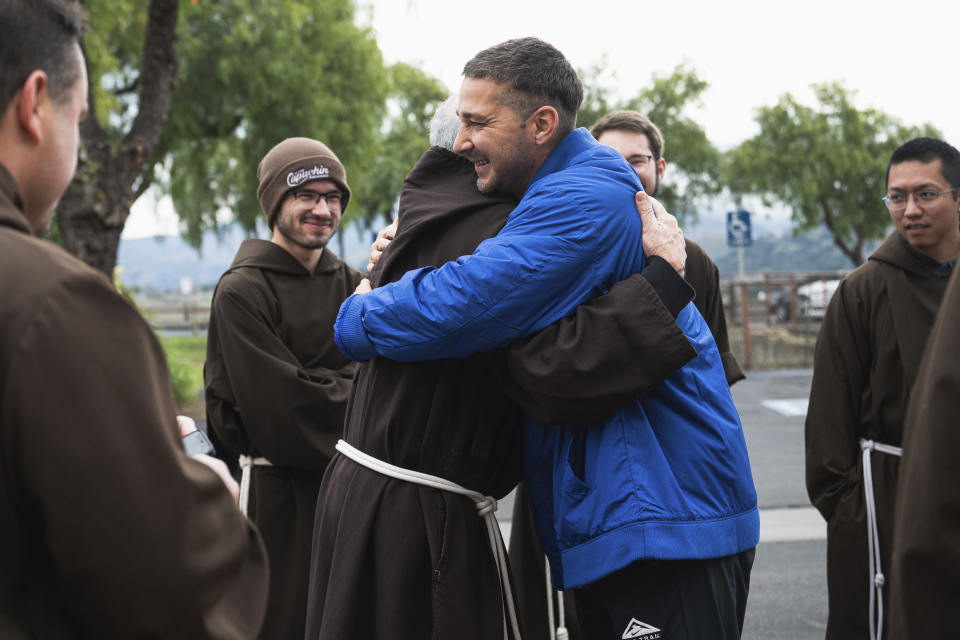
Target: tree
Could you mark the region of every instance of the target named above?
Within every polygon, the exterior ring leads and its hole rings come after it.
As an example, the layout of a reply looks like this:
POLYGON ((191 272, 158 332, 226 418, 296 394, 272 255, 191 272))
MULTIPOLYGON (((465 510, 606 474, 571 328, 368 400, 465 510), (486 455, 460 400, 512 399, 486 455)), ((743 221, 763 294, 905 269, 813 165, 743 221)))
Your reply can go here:
POLYGON ((89 14, 91 24, 98 24, 108 11, 114 15, 114 25, 126 27, 115 30, 105 29, 86 39, 87 65, 90 82, 89 113, 80 127, 82 146, 75 179, 63 197, 57 211, 57 225, 61 240, 65 248, 92 266, 111 276, 115 262, 116 248, 133 199, 133 190, 148 157, 158 142, 168 114, 176 77, 176 59, 173 47, 174 33, 178 18, 178 0, 150 0, 145 21, 122 2, 94 4, 89 14), (120 119, 129 126, 123 128, 114 126, 107 116, 100 74, 94 72, 98 64, 105 64, 108 59, 119 62, 118 70, 106 82, 112 82, 120 119), (138 73, 133 74, 132 33, 142 34, 136 39, 143 43, 143 53, 137 66, 138 73), (104 43, 112 40, 118 49, 126 49, 128 53, 120 59, 110 56, 104 43), (127 108, 128 96, 135 96, 139 107, 132 115, 127 108))
MULTIPOLYGON (((331 148, 347 168, 349 182, 356 184, 355 176, 378 154, 377 142, 388 88, 386 70, 371 30, 354 24, 354 0, 234 0, 215 2, 201 0, 182 25, 179 51, 184 63, 169 123, 155 158, 162 188, 170 193, 186 239, 198 247, 205 229, 219 229, 225 221, 236 221, 250 231, 262 217, 257 196, 257 164, 271 147, 286 137, 303 136, 321 140, 331 148)), ((350 202, 347 214, 363 206, 361 194, 350 202)))
POLYGON ((635 97, 622 101, 614 101, 609 90, 604 87, 604 76, 615 77, 605 71, 605 62, 580 73, 585 79, 585 103, 578 116, 578 125, 589 127, 606 114, 618 110, 634 110, 646 115, 657 125, 665 139, 663 154, 668 163, 668 169, 658 191, 657 197, 667 209, 683 222, 691 222, 697 218, 697 207, 705 197, 715 195, 721 191, 722 155, 708 139, 702 126, 688 115, 689 108, 702 104, 701 96, 710 84, 699 78, 695 70, 685 64, 678 65, 667 75, 653 74, 650 86, 640 91, 635 97))
POLYGON ((727 182, 736 194, 761 194, 768 205, 773 198, 791 207, 796 234, 825 225, 837 247, 855 265, 862 264, 864 243, 883 237, 891 221, 880 200, 884 193, 887 162, 893 150, 908 139, 921 135, 940 136, 932 126, 907 127, 891 116, 873 109, 857 109, 853 103, 854 94, 838 83, 813 85, 819 107, 804 106, 791 94, 784 94, 776 105, 758 109, 757 120, 761 132, 730 152, 727 182))
POLYGON ((58 209, 59 228, 66 248, 107 274, 113 269, 119 238, 133 201, 151 187, 172 197, 185 237, 198 247, 205 228, 217 229, 229 218, 253 230, 258 214, 256 164, 271 146, 288 136, 309 136, 325 141, 349 169, 363 166, 374 156, 387 93, 386 69, 370 29, 355 25, 353 0, 153 0, 145 17, 141 6, 121 0, 101 0, 88 6, 90 31, 85 41, 91 85, 91 113, 83 124, 81 160, 76 179, 58 209))
POLYGON ((353 210, 352 217, 368 228, 378 223, 378 218, 388 223, 395 214, 395 206, 404 179, 429 144, 430 122, 437 107, 448 95, 446 88, 436 79, 413 67, 401 62, 394 65, 388 70, 390 93, 388 103, 395 115, 389 116, 378 136, 377 151, 368 167, 360 174, 359 186, 360 204, 353 210))

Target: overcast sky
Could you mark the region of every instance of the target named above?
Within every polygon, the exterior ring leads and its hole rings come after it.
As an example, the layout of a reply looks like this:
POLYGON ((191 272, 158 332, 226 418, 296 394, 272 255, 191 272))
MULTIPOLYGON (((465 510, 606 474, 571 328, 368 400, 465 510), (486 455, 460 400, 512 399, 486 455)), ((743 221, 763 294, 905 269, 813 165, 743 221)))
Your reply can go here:
MULTIPOLYGON (((703 125, 710 140, 724 150, 755 134, 754 109, 773 104, 787 91, 813 106, 810 84, 839 80, 856 92, 856 106, 877 108, 911 125, 933 123, 954 146, 960 146, 960 80, 957 32, 960 27, 960 0, 871 0, 809 0, 805 2, 746 0, 717 1, 697 0, 599 0, 531 2, 527 0, 490 0, 467 2, 456 0, 359 0, 358 21, 372 26, 386 63, 409 62, 441 80, 453 93, 458 90, 463 63, 485 47, 514 37, 537 36, 559 48, 577 68, 587 68, 603 60, 616 73, 618 97, 629 98, 648 85, 653 73, 668 74, 676 65, 687 61, 710 86, 703 96, 703 106, 689 114, 703 125)), ((142 203, 128 221, 124 237, 177 232, 169 223, 156 223, 152 211, 142 203)))

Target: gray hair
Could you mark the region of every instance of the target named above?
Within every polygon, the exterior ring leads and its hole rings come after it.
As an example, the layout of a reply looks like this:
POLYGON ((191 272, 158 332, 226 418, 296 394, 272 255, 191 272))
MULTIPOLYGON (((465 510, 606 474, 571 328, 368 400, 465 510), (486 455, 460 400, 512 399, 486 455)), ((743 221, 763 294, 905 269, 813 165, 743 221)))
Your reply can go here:
POLYGON ((461 125, 461 120, 457 114, 458 96, 452 95, 437 107, 430 125, 430 134, 429 141, 432 146, 439 146, 452 151, 457 134, 461 125))

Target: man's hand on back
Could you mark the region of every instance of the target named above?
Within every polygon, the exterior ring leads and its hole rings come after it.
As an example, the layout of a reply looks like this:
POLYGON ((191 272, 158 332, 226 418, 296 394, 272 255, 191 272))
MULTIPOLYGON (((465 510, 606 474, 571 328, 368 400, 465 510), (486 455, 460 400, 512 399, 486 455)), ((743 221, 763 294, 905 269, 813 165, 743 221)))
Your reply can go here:
POLYGON ((383 251, 390 243, 394 237, 397 229, 397 221, 395 218, 392 223, 379 231, 377 237, 371 247, 369 257, 370 262, 367 266, 368 273, 378 261, 383 251))
POLYGON ((668 262, 682 277, 685 273, 686 251, 682 231, 679 227, 676 218, 667 212, 659 202, 642 191, 636 193, 636 208, 641 218, 643 229, 642 235, 643 251, 648 257, 659 256, 668 262))

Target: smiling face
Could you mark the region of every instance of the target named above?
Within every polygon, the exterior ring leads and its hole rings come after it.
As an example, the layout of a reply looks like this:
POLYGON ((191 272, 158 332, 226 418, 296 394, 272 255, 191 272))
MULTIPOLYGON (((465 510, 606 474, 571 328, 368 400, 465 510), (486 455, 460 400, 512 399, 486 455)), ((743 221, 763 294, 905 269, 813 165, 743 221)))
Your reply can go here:
POLYGON ((955 192, 942 194, 931 202, 918 203, 915 194, 922 191, 943 192, 953 187, 942 175, 942 160, 936 159, 930 162, 911 160, 891 165, 888 180, 887 193, 907 196, 906 207, 890 209, 890 214, 896 229, 913 248, 936 260, 943 261, 956 255, 960 246, 960 228, 957 223, 960 212, 960 196, 955 192))
POLYGON ((542 162, 541 154, 536 142, 537 133, 529 118, 525 121, 506 104, 503 98, 504 86, 486 79, 465 78, 461 86, 458 111, 462 124, 454 144, 454 151, 465 156, 473 163, 477 176, 477 189, 483 193, 500 192, 521 197, 542 162))
POLYGON ((297 192, 313 192, 318 194, 341 193, 340 187, 332 180, 321 179, 307 182, 288 193, 283 199, 273 232, 272 241, 286 249, 296 257, 301 258, 315 252, 320 253, 338 229, 341 218, 341 206, 339 201, 333 205, 324 197, 317 202, 313 199, 304 197, 298 198, 292 195, 297 192))

